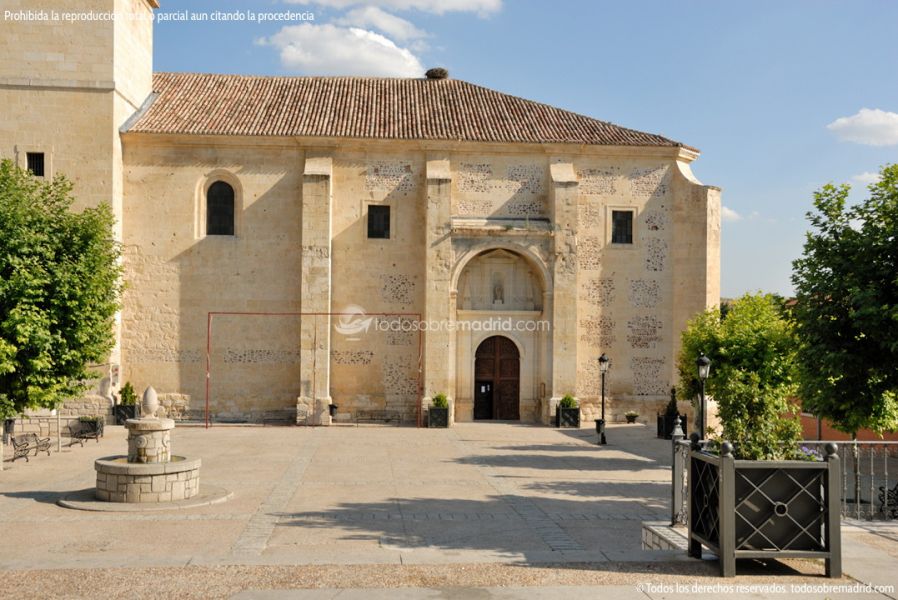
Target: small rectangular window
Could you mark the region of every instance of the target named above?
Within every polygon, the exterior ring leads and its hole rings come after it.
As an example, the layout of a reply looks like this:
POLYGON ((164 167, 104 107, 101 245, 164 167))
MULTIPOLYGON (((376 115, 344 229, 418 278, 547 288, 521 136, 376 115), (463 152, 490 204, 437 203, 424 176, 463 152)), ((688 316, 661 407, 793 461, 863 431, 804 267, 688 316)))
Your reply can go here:
POLYGON ((633 211, 620 211, 614 210, 612 213, 612 243, 617 244, 633 244, 633 211))
POLYGON ((380 206, 372 205, 368 207, 368 239, 390 239, 390 206, 380 206))
POLYGON ((26 152, 27 160, 27 167, 30 172, 37 177, 45 177, 45 166, 44 153, 40 152, 26 152))

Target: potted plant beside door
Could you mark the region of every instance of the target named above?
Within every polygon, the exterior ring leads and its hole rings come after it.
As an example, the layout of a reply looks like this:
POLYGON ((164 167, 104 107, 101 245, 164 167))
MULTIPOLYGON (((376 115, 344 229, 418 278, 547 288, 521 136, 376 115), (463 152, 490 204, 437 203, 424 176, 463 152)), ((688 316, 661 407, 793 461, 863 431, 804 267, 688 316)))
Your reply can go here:
POLYGON ((449 406, 447 396, 443 393, 438 393, 432 398, 432 402, 428 412, 428 427, 432 427, 447 428, 449 423, 449 406))
POLYGON ((117 425, 124 425, 128 419, 133 419, 137 417, 137 396, 131 383, 127 381, 120 391, 120 403, 114 406, 114 410, 115 420, 117 425))
POLYGON ((556 410, 556 427, 560 427, 580 428, 580 410, 577 400, 568 393, 560 400, 556 410))

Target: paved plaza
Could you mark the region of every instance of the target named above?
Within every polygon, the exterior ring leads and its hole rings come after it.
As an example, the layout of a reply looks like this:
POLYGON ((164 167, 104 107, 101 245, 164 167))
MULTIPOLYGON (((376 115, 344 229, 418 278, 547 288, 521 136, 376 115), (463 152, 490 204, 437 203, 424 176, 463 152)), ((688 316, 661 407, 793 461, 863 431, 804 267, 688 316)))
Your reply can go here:
MULTIPOLYGON (((636 598, 680 597, 635 587, 652 581, 720 583, 714 562, 691 560, 676 552, 641 551, 641 521, 667 519, 670 489, 669 446, 643 425, 614 425, 608 430, 609 446, 596 447, 594 429, 566 430, 506 423, 474 423, 438 430, 383 426, 340 426, 328 428, 219 426, 210 428, 179 426, 173 435, 173 453, 202 458, 201 483, 226 488, 235 494, 228 502, 189 509, 148 512, 85 512, 58 507, 57 500, 94 485, 93 459, 123 452, 127 435, 122 427, 108 427, 104 439, 7 466, 0 478, 0 567, 7 572, 0 596, 40 591, 39 597, 93 597, 93 582, 103 587, 105 597, 131 596, 188 597, 331 598, 350 587, 360 594, 367 588, 402 588, 404 597, 553 597, 537 586, 618 586, 609 597, 636 598), (521 586, 520 595, 497 595, 496 587, 521 586), (473 594, 431 596, 437 587, 473 594), (150 593, 152 582, 161 582, 159 591, 150 593)), ((852 552, 862 557, 873 578, 885 572, 876 561, 898 565, 898 545, 892 532, 847 529, 846 534, 846 571, 852 575, 852 552)), ((775 564, 776 583, 825 582, 818 563, 775 564)), ((770 581, 764 568, 740 564, 738 582, 770 581)), ((572 598, 588 593, 571 587, 572 598)))

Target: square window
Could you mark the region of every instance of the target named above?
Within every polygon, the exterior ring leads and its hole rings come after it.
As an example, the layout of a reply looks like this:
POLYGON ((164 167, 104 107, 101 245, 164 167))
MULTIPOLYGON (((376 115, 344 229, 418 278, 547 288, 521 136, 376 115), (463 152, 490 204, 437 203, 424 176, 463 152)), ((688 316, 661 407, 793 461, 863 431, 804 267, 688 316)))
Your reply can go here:
POLYGON ((368 208, 368 239, 390 239, 390 206, 370 205, 368 208))
POLYGON ((27 169, 34 175, 38 177, 45 177, 45 166, 44 153, 40 152, 26 152, 27 162, 27 169))
POLYGON ((633 211, 628 210, 624 211, 612 210, 612 237, 611 242, 614 244, 633 244, 633 211))

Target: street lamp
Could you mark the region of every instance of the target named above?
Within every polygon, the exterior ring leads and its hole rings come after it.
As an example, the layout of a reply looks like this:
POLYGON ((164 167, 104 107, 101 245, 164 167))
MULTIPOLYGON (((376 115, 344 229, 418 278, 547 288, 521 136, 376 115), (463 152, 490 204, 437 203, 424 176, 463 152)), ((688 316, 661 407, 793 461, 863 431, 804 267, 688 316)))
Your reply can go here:
POLYGON ((601 376, 601 419, 597 421, 597 432, 599 436, 599 445, 607 445, 605 433, 605 376, 610 364, 610 360, 604 352, 598 359, 601 376))
POLYGON ((704 439, 706 430, 705 382, 710 371, 711 360, 703 353, 697 358, 696 363, 700 383, 699 430, 699 439, 704 439))

